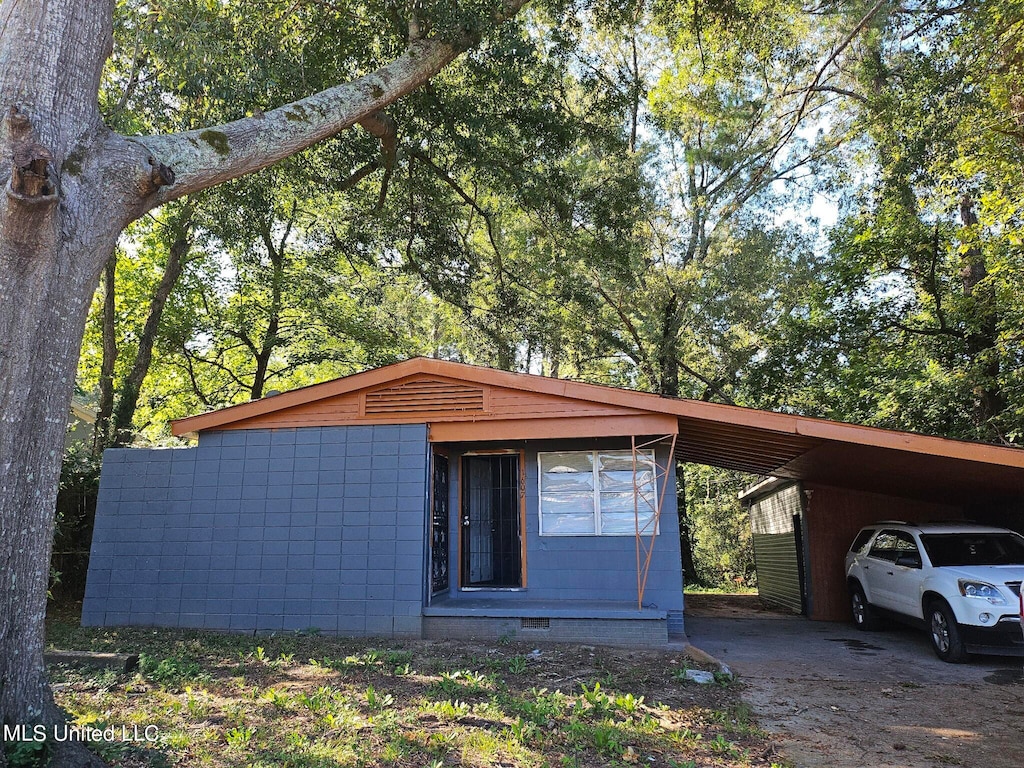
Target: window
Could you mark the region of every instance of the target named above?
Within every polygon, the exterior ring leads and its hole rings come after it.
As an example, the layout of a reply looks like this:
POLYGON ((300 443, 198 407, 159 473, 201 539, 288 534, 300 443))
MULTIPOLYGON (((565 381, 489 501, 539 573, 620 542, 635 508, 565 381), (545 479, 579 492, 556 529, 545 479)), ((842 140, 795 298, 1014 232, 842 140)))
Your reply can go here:
POLYGON ((634 459, 632 451, 543 452, 539 456, 540 492, 540 535, 635 535, 638 523, 640 532, 648 535, 657 533, 655 523, 657 496, 655 465, 653 451, 638 451, 636 455, 636 482, 634 487, 634 459))
POLYGON ((869 552, 869 556, 892 562, 902 555, 918 555, 917 546, 911 534, 901 531, 892 531, 888 530, 880 533, 874 542, 869 552))
POLYGON ((861 531, 856 538, 850 548, 850 552, 857 553, 861 552, 866 546, 877 529, 867 528, 861 531))

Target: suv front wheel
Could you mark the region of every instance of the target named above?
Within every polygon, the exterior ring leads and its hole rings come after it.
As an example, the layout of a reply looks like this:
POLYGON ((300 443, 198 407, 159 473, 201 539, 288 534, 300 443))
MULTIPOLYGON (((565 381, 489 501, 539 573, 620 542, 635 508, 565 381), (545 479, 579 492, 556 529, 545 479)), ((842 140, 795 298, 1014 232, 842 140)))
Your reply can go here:
POLYGON ((878 617, 867 600, 863 589, 858 582, 852 582, 850 586, 850 602, 854 623, 858 629, 868 631, 878 629, 880 624, 878 617))
POLYGON ((934 600, 929 605, 927 611, 928 628, 933 648, 936 654, 941 660, 952 663, 960 663, 966 661, 969 655, 965 650, 959 626, 949 605, 944 600, 934 600))

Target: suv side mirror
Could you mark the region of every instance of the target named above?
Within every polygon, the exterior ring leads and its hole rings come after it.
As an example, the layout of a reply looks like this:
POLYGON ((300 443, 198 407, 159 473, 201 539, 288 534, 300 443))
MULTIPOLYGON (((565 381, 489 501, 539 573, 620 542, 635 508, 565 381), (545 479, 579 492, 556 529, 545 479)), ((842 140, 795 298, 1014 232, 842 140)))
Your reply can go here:
POLYGON ((916 553, 903 553, 898 556, 895 561, 895 565, 905 567, 918 569, 922 568, 922 561, 920 555, 916 553))

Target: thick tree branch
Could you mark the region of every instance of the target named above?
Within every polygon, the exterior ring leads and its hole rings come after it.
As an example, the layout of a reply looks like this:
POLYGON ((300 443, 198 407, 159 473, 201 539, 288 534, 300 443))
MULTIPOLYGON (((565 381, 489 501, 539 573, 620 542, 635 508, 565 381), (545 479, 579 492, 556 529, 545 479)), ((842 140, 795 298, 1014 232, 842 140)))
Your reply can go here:
MULTIPOLYGON (((131 138, 160 163, 172 169, 175 183, 161 188, 145 200, 145 205, 151 208, 180 197, 265 168, 370 117, 391 103, 418 88, 477 41, 474 35, 467 34, 454 41, 432 38, 411 41, 406 51, 395 60, 371 73, 262 114, 213 127, 174 134, 131 138)), ((512 18, 528 0, 505 0, 492 16, 495 25, 512 18)))
POLYGON ((175 134, 134 139, 160 161, 174 170, 177 182, 152 196, 151 202, 156 205, 262 169, 354 125, 420 86, 461 53, 462 49, 446 42, 429 40, 414 43, 396 60, 372 73, 262 114, 214 127, 175 134))

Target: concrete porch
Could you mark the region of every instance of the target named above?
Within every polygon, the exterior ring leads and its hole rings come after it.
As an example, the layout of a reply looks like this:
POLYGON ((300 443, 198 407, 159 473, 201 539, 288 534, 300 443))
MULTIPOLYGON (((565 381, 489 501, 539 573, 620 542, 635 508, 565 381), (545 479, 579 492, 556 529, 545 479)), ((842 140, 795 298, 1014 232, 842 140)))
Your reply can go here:
POLYGON ((625 647, 664 647, 669 641, 669 613, 655 608, 638 609, 635 603, 620 601, 556 601, 506 596, 474 596, 439 596, 423 609, 423 637, 427 639, 465 639, 498 640, 503 638, 538 641, 584 643, 625 647))

